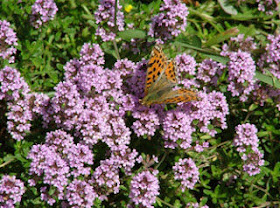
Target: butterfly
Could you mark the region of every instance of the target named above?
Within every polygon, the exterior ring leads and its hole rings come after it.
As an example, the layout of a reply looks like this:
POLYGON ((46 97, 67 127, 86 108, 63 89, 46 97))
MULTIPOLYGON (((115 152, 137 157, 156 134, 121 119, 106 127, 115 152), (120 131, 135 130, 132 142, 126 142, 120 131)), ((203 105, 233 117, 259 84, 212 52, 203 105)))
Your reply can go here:
POLYGON ((146 83, 145 87, 144 98, 140 102, 142 105, 149 106, 153 104, 163 104, 184 102, 188 102, 193 100, 197 100, 197 96, 195 92, 183 88, 174 90, 173 88, 178 84, 176 73, 176 64, 173 59, 168 61, 160 46, 158 44, 153 48, 150 59, 147 66, 146 83))

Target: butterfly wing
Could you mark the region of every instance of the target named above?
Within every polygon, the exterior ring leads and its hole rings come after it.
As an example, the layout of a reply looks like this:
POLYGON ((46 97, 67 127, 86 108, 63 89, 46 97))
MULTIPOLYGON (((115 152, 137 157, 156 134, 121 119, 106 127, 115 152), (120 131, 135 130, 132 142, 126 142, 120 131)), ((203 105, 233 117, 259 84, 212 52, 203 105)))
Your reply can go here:
POLYGON ((166 70, 165 68, 165 73, 166 77, 169 81, 173 83, 177 83, 176 70, 176 64, 174 60, 170 60, 172 61, 168 61, 168 64, 166 70))
POLYGON ((167 63, 167 61, 166 57, 161 48, 159 45, 156 45, 153 49, 150 59, 148 63, 146 79, 145 91, 145 95, 147 95, 152 85, 156 82, 163 71, 166 67, 167 63))
POLYGON ((193 100, 198 100, 196 93, 196 92, 190 90, 184 89, 179 89, 175 90, 172 90, 165 94, 162 98, 162 103, 168 104, 169 103, 176 103, 185 102, 189 102, 193 100))

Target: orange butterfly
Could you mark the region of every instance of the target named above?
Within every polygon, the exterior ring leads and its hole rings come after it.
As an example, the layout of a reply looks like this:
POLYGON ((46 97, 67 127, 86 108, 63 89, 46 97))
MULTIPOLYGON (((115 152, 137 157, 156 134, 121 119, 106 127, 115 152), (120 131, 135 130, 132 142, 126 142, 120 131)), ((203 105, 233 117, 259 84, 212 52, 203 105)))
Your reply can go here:
POLYGON ((151 53, 151 57, 148 64, 146 79, 145 94, 144 98, 140 101, 142 105, 149 106, 153 104, 163 104, 184 102, 188 102, 192 100, 197 100, 196 93, 190 90, 185 89, 181 89, 173 90, 174 87, 178 84, 176 76, 176 66, 174 60, 167 60, 167 59, 160 46, 156 45, 151 53))

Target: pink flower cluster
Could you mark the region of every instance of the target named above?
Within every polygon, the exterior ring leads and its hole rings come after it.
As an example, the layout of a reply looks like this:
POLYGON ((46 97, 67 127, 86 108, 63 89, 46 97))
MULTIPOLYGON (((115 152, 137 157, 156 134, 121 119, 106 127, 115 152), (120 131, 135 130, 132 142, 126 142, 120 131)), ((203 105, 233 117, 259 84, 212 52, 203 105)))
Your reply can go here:
POLYGON ((254 78, 256 70, 255 62, 251 56, 250 51, 254 49, 255 45, 250 37, 245 40, 241 40, 245 37, 241 36, 236 37, 238 38, 232 38, 231 41, 232 41, 230 45, 224 44, 222 53, 220 54, 224 56, 228 56, 230 60, 227 64, 227 67, 229 72, 229 76, 228 78, 229 82, 228 89, 232 94, 232 96, 239 96, 240 101, 245 102, 250 94, 254 89, 254 85, 256 81, 254 78))
POLYGON ((192 189, 193 189, 199 178, 199 171, 192 159, 188 158, 181 159, 181 157, 178 162, 173 166, 174 174, 174 179, 180 181, 181 185, 181 188, 183 192, 187 189, 185 188, 192 189))
POLYGON ((280 35, 272 36, 274 35, 268 35, 267 38, 269 42, 266 46, 266 52, 263 54, 258 63, 259 66, 263 72, 264 74, 267 69, 270 73, 271 73, 278 79, 280 79, 280 35))
POLYGON ((96 31, 96 35, 101 37, 104 42, 114 40, 116 36, 116 32, 119 31, 123 31, 124 29, 124 15, 122 11, 121 12, 122 7, 118 1, 117 9, 117 13, 115 10, 116 6, 115 5, 116 0, 99 0, 99 5, 97 10, 95 13, 96 24, 100 26, 98 28, 96 31), (116 15, 116 19, 115 21, 115 17, 116 15))
POLYGON ((279 0, 257 0, 255 1, 259 3, 258 6, 258 10, 264 12, 266 12, 267 15, 272 15, 274 11, 278 11, 280 2, 279 0))
POLYGON ((14 47, 18 45, 17 40, 16 34, 12 28, 10 27, 10 23, 5 20, 1 21, 0 19, 0 57, 2 57, 4 59, 8 59, 9 61, 9 63, 14 63, 15 56, 14 58, 13 53, 14 55, 17 51, 18 50, 14 47))
MULTIPOLYGON (((86 165, 93 165, 93 155, 90 149, 85 145, 79 143, 75 144, 72 136, 61 130, 56 130, 47 134, 46 139, 46 144, 34 145, 33 146, 28 155, 28 159, 31 159, 32 161, 30 165, 29 173, 33 176, 29 181, 29 186, 35 186, 39 182, 44 183, 40 190, 41 194, 41 199, 48 202, 48 204, 53 205, 56 198, 61 199, 65 198, 64 194, 65 188, 69 186, 69 181, 71 177, 76 178, 80 176, 90 175, 90 167, 86 167, 86 165), (55 189, 55 194, 50 195, 48 193, 51 187, 54 191, 55 189)), ((92 202, 94 199, 92 197, 92 202)))
POLYGON ((188 10, 185 4, 184 4, 179 0, 164 0, 163 3, 160 8, 161 13, 158 14, 152 18, 152 22, 150 25, 150 29, 148 33, 151 37, 155 37, 159 43, 162 43, 177 36, 183 31, 185 31, 185 30, 187 23, 188 10))
POLYGON ((257 128, 252 124, 247 123, 245 124, 241 124, 237 126, 236 125, 235 131, 236 129, 236 135, 233 142, 233 145, 237 147, 237 151, 241 153, 242 155, 242 160, 244 161, 243 170, 249 174, 250 176, 258 174, 260 171, 260 166, 264 165, 263 155, 258 148, 258 144, 259 140, 257 136, 257 128))
POLYGON ((3 175, 2 179, 0 181, 0 207, 7 208, 14 208, 16 203, 21 201, 22 195, 23 195, 25 191, 24 188, 24 183, 20 180, 18 178, 17 180, 15 176, 3 175))
POLYGON ((156 198, 159 194, 159 182, 156 176, 159 172, 154 170, 152 172, 148 171, 143 171, 134 176, 132 179, 130 187, 130 192, 129 196, 131 200, 134 204, 138 205, 141 207, 153 208, 152 204, 154 204, 156 200, 156 198))
POLYGON ((54 17, 58 9, 54 1, 52 0, 36 0, 34 4, 32 6, 32 13, 30 19, 31 24, 36 28, 40 28, 42 25, 50 20, 54 19, 54 17))

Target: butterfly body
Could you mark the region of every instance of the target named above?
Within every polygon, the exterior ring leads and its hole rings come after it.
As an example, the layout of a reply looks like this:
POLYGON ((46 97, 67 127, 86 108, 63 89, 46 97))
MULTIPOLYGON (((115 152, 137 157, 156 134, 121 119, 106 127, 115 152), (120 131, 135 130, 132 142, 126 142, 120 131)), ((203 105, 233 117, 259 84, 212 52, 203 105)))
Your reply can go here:
POLYGON ((154 104, 188 102, 192 100, 197 100, 196 93, 190 90, 185 89, 181 88, 176 90, 172 89, 177 85, 176 71, 175 64, 173 60, 167 60, 167 59, 162 50, 157 44, 153 50, 148 65, 146 80, 145 93, 145 97, 141 100, 141 104, 148 106, 154 104))

